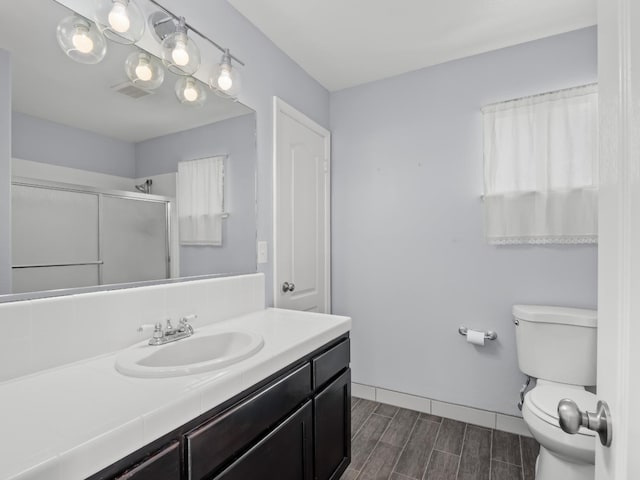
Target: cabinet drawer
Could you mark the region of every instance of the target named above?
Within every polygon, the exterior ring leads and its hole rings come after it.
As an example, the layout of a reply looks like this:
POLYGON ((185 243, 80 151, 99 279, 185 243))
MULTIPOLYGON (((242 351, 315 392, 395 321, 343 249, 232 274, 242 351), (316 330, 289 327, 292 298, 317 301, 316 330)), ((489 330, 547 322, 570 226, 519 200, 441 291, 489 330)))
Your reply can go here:
POLYGON ((313 370, 313 386, 314 390, 320 387, 344 369, 348 367, 350 362, 350 340, 346 339, 312 360, 313 370))
POLYGON ((176 441, 164 449, 150 457, 141 463, 133 467, 129 470, 115 477, 115 480, 180 480, 180 466, 179 443, 176 441))
POLYGON ((186 446, 189 478, 193 480, 207 478, 266 431, 291 412, 311 394, 311 377, 310 366, 308 363, 244 402, 228 410, 216 418, 186 435, 186 446))

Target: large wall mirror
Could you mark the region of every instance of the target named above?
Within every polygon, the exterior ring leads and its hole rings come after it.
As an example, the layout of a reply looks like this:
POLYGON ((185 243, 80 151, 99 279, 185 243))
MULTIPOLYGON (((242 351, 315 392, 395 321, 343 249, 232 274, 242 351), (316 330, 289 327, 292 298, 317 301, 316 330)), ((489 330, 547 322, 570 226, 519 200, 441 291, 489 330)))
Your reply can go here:
MULTIPOLYGON (((179 76, 166 70, 163 85, 154 92, 133 88, 125 72, 125 60, 139 47, 108 42, 107 56, 98 64, 87 65, 74 62, 63 53, 56 40, 56 26, 73 12, 54 0, 23 0, 0 3, 0 48, 10 52, 12 85, 12 176, 0 181, 12 183, 12 276, 14 293, 180 278, 212 274, 256 272, 256 115, 250 108, 208 90, 204 105, 197 107, 181 104, 174 93, 179 76), (220 216, 220 241, 204 245, 181 243, 176 203, 179 165, 183 162, 215 157, 220 163, 223 212, 220 216)), ((150 2, 139 2, 148 18, 155 6, 150 2)))

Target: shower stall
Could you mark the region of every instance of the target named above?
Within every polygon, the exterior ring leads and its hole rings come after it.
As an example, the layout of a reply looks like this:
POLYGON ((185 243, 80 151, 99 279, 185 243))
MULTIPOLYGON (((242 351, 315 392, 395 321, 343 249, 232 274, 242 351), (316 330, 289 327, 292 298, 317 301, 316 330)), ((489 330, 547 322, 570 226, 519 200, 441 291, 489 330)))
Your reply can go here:
POLYGON ((12 225, 13 293, 21 293, 35 291, 162 279, 170 278, 170 208, 171 198, 134 192, 120 191, 23 178, 14 178, 12 182, 12 225))

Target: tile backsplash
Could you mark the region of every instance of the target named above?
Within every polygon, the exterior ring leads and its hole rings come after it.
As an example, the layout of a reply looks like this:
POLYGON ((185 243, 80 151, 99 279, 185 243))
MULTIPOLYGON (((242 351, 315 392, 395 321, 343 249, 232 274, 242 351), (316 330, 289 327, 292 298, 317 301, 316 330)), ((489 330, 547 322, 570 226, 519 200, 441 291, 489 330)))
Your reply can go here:
POLYGON ((0 304, 0 382, 46 369, 125 348, 148 337, 149 333, 141 334, 137 332, 139 325, 163 322, 170 317, 175 326, 181 316, 192 314, 198 315, 194 328, 266 308, 265 307, 265 290, 263 273, 221 278, 203 279, 170 284, 141 287, 0 304))

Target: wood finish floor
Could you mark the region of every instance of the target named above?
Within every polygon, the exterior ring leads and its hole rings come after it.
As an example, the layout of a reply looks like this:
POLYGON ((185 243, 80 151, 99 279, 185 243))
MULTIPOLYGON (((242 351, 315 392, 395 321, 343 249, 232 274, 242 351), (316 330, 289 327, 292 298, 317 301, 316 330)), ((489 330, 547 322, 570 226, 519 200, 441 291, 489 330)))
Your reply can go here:
POLYGON ((363 399, 352 398, 352 462, 340 480, 534 480, 534 468, 539 446, 534 439, 472 425, 457 421, 395 407, 363 399))

